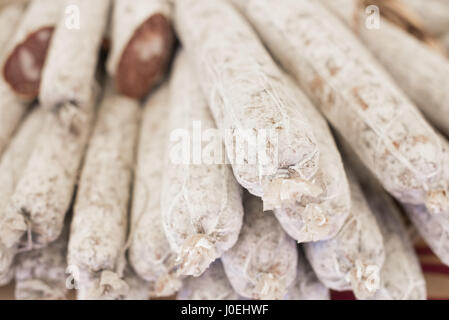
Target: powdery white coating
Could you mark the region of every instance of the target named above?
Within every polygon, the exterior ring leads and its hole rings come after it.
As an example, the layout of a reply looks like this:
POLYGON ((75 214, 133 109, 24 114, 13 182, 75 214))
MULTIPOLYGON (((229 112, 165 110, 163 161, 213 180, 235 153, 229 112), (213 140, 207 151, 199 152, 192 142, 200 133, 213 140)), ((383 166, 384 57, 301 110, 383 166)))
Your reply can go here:
POLYGON ((108 90, 102 102, 92 136, 90 140, 80 179, 71 228, 68 255, 69 264, 92 273, 108 270, 115 270, 125 244, 128 222, 127 218, 134 164, 134 155, 139 123, 139 105, 137 101, 115 94, 108 90))
POLYGON ((79 289, 77 292, 77 300, 148 300, 153 289, 153 283, 147 282, 140 278, 133 272, 129 266, 125 266, 122 277, 116 273, 108 270, 103 271, 99 274, 83 273, 82 271, 79 283, 79 289))
MULTIPOLYGON (((449 81, 449 60, 402 29, 383 19, 379 29, 368 29, 363 24, 356 26, 358 36, 385 67, 404 91, 417 105, 430 120, 447 133, 449 133, 449 121, 447 117, 449 110, 449 91, 447 85, 449 81)), ((353 0, 323 0, 327 5, 350 25, 354 25, 354 16, 357 3, 353 0)), ((449 24, 449 3, 447 4, 448 12, 447 20, 449 24)), ((364 12, 359 14, 364 17, 364 12)))
POLYGON ((301 248, 299 248, 298 257, 298 263, 296 280, 284 298, 284 300, 330 300, 330 294, 329 289, 324 286, 322 282, 318 279, 315 273, 306 258, 301 248))
POLYGON ((12 280, 13 282, 14 276, 14 266, 8 266, 8 270, 5 274, 1 274, 0 277, 0 287, 8 285, 12 280))
MULTIPOLYGON (((0 81, 0 158, 10 139, 26 111, 26 106, 19 101, 1 76, 0 81)), ((4 63, 4 59, 5 52, 3 49, 11 39, 15 31, 20 18, 22 17, 23 7, 21 4, 11 4, 4 8, 0 12, 0 60, 0 64, 4 63)))
POLYGON ((332 239, 324 241, 312 242, 304 244, 305 253, 318 277, 327 287, 338 291, 353 290, 355 295, 359 299, 365 299, 373 296, 379 288, 381 269, 385 260, 385 253, 382 235, 374 217, 354 177, 349 173, 349 180, 352 203, 351 212, 345 224, 338 234, 332 239))
POLYGON ((371 299, 382 300, 422 300, 427 298, 425 281, 418 258, 415 252, 412 239, 410 239, 410 233, 400 212, 397 206, 382 188, 378 181, 375 179, 363 165, 352 149, 343 139, 339 139, 341 149, 345 159, 357 175, 362 190, 367 200, 368 204, 376 219, 378 225, 383 237, 386 257, 381 273, 381 279, 380 288, 371 299))
POLYGON ((241 296, 252 299, 282 299, 294 283, 297 275, 297 266, 298 254, 296 244, 283 230, 270 210, 264 213, 261 199, 246 194, 244 205, 245 209, 244 223, 237 244, 222 255, 222 260, 227 276, 236 292, 241 296))
POLYGON ((156 282, 155 289, 152 295, 161 296, 169 296, 178 291, 182 284, 175 272, 176 262, 176 253, 171 250, 163 228, 161 212, 161 189, 163 170, 165 164, 161 155, 163 155, 168 141, 167 123, 170 106, 168 85, 164 85, 155 92, 148 100, 143 111, 141 128, 133 193, 131 231, 130 235, 131 241, 129 252, 130 262, 138 275, 148 281, 156 282))
MULTIPOLYGON (((1 64, 2 70, 2 81, 4 78, 4 67, 5 61, 9 59, 16 49, 24 43, 30 35, 45 28, 51 28, 56 25, 64 4, 64 0, 33 0, 27 7, 23 15, 21 15, 20 22, 14 31, 15 31, 14 35, 7 44, 6 49, 2 54, 4 54, 4 58, 1 64)), ((41 70, 39 69, 37 75, 36 72, 33 60, 29 60, 27 63, 22 65, 22 73, 25 74, 32 75, 32 78, 41 78, 41 70)), ((35 97, 22 96, 22 94, 17 92, 22 100, 33 100, 35 97)), ((28 59, 33 59, 30 53, 28 59)), ((7 86, 12 86, 9 82, 7 86)), ((47 31, 47 36, 50 31, 47 31)))
POLYGON ((295 99, 291 88, 283 81, 281 72, 252 29, 242 17, 225 0, 175 0, 175 25, 181 40, 195 66, 203 91, 206 95, 218 128, 226 131, 226 151, 238 182, 255 195, 263 197, 265 209, 279 208, 283 204, 308 193, 307 187, 309 180, 317 173, 319 158, 319 150, 309 122, 302 112, 302 107, 295 99), (252 135, 257 135, 257 139, 248 138, 252 135))
POLYGON ((147 300, 150 298, 151 294, 154 290, 152 282, 148 282, 139 277, 128 267, 125 271, 124 278, 125 282, 127 283, 129 288, 127 293, 124 295, 123 300, 147 300))
POLYGON ((341 157, 327 123, 305 95, 289 78, 288 80, 295 91, 296 101, 303 106, 304 115, 309 119, 320 152, 319 169, 316 175, 310 181, 309 190, 317 189, 316 195, 300 197, 293 203, 289 205, 285 205, 280 209, 275 209, 274 212, 276 217, 286 232, 293 238, 299 242, 304 242, 330 239, 336 235, 346 220, 350 210, 350 193, 346 175, 341 158, 341 157))
POLYGON ((201 276, 196 278, 192 277, 188 277, 184 281, 183 287, 177 296, 177 300, 238 300, 239 296, 234 290, 229 281, 226 275, 221 261, 216 259, 201 276))
POLYGON ((0 157, 6 148, 12 136, 16 129, 19 125, 27 109, 27 106, 19 101, 11 90, 4 81, 3 79, 0 79, 0 146, 0 157))
POLYGON ((369 205, 375 217, 384 240, 385 254, 385 262, 382 268, 380 288, 372 298, 378 300, 426 300, 427 298, 425 281, 418 258, 414 250, 413 244, 409 236, 402 217, 397 207, 389 196, 385 193, 377 182, 370 177, 365 177, 362 181, 362 189, 365 195, 369 205))
POLYGON ((3 81, 4 80, 0 79, 0 145, 0 157, 1 157, 16 129, 19 125, 27 109, 27 106, 19 101, 17 99, 3 81))
POLYGON ((124 50, 130 39, 135 32, 147 19, 155 14, 161 14, 168 18, 171 17, 171 9, 168 0, 135 0, 131 1, 127 0, 114 0, 113 3, 114 8, 113 21, 114 24, 112 34, 113 41, 112 42, 111 52, 109 54, 107 65, 108 72, 111 76, 115 75, 117 66, 124 50))
POLYGON ((54 32, 43 71, 39 98, 40 102, 45 108, 54 110, 69 102, 82 109, 89 107, 91 97, 96 85, 95 76, 100 47, 109 14, 110 0, 66 0, 64 3, 66 10, 61 16, 54 32), (77 25, 77 15, 79 15, 79 29, 77 25))
POLYGON ((39 110, 34 110, 29 114, 20 127, 17 133, 13 138, 2 158, 0 162, 0 252, 0 278, 6 277, 11 271, 12 260, 14 256, 15 248, 4 244, 2 234, 7 233, 9 226, 8 216, 5 211, 26 166, 34 146, 36 138, 41 129, 44 116, 43 112, 39 110))
POLYGON ((42 127, 42 121, 44 118, 44 113, 39 109, 35 109, 28 115, 20 126, 15 135, 12 139, 6 151, 0 161, 0 218, 8 204, 9 200, 12 195, 26 165, 33 149, 36 138, 42 127))
POLYGON ((424 206, 417 205, 403 204, 405 209, 409 218, 410 218, 420 234, 433 251, 445 265, 449 266, 449 223, 442 221, 433 215, 430 214, 424 206))
POLYGON ((5 48, 8 42, 16 30, 17 26, 22 15, 24 10, 24 7, 22 3, 12 3, 0 9, 0 48, 5 48))
MULTIPOLYGON (((215 129, 215 125, 206 102, 184 52, 176 58, 170 84, 171 108, 169 120, 170 140, 167 145, 166 164, 164 172, 162 197, 161 201, 162 219, 165 232, 171 247, 177 254, 179 266, 178 274, 198 276, 202 274, 212 262, 233 246, 237 241, 242 224, 243 216, 243 210, 241 198, 241 189, 237 183, 228 165, 202 162, 197 164, 183 158, 182 154, 177 153, 180 144, 185 143, 191 146, 191 139, 180 141, 176 134, 180 130, 192 137, 195 133, 195 123, 200 123, 202 132, 209 129, 215 129)), ((202 147, 206 149, 208 142, 201 141, 202 147)), ((196 150, 192 149, 193 158, 202 154, 195 154, 196 150)))
POLYGON ((95 274, 81 270, 78 281, 77 300, 122 300, 129 291, 129 285, 121 277, 118 273, 108 270, 103 271, 98 274, 95 274))
MULTIPOLYGON (((43 128, 36 140, 34 149, 5 213, 8 229, 1 234, 1 239, 7 247, 12 247, 18 244, 26 231, 32 232, 32 239, 27 239, 39 245, 45 245, 57 239, 61 233, 66 213, 70 206, 77 181, 79 169, 82 161, 88 139, 90 135, 94 111, 94 104, 96 99, 92 97, 90 105, 85 114, 69 127, 61 123, 60 119, 53 114, 47 114, 43 124, 43 128)), ((74 106, 67 106, 64 110, 69 110, 74 106)))
POLYGON ((58 240, 52 243, 46 248, 32 250, 18 255, 17 260, 15 274, 15 298, 18 300, 57 300, 66 299, 67 290, 66 283, 67 275, 65 274, 67 263, 66 264, 67 237, 63 234, 58 240))
POLYGON ((401 201, 418 204, 427 203, 429 208, 437 213, 449 207, 449 203, 443 179, 443 171, 448 165, 443 154, 443 149, 438 137, 416 108, 400 90, 390 77, 342 23, 316 1, 306 0, 302 1, 286 0, 282 7, 269 0, 251 0, 246 2, 234 0, 238 2, 267 45, 282 65, 294 75, 302 87, 338 131, 348 140, 364 163, 377 177, 386 189, 401 201))
POLYGON ((434 34, 440 34, 449 31, 449 2, 446 0, 403 0, 404 4, 410 8, 416 14, 421 18, 421 22, 423 23, 426 30, 434 34))
POLYGON ((29 35, 38 30, 45 27, 51 27, 55 26, 60 16, 64 4, 64 0, 34 0, 27 6, 23 15, 21 16, 19 25, 15 29, 14 36, 9 40, 6 52, 9 53, 19 44, 25 40, 29 35))

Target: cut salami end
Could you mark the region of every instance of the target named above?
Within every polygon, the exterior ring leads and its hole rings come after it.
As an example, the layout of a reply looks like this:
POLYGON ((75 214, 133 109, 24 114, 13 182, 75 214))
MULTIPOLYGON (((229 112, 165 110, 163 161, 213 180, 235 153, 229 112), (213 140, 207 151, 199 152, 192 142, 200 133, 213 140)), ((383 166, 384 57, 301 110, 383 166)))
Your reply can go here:
POLYGON ((3 75, 6 81, 17 94, 31 100, 37 97, 39 90, 41 75, 41 71, 44 65, 49 45, 54 29, 54 27, 43 27, 29 35, 23 42, 16 46, 7 59, 3 69, 3 75))
POLYGON ((117 69, 116 86, 119 92, 128 96, 139 99, 144 97, 155 83, 159 81, 162 76, 171 56, 171 51, 174 40, 173 30, 169 21, 164 15, 158 13, 153 15, 149 18, 137 29, 124 50, 117 69))

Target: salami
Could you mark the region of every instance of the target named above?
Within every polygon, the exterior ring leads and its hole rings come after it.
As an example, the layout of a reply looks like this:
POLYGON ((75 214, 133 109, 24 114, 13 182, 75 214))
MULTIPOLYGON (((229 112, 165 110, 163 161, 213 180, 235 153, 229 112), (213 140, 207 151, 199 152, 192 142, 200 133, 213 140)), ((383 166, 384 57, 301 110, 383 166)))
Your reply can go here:
POLYGON ((232 287, 226 275, 222 264, 220 260, 215 260, 201 276, 196 278, 192 277, 185 279, 181 290, 177 296, 177 300, 238 300, 239 297, 232 287))
POLYGON ((82 161, 86 145, 89 138, 95 110, 96 97, 93 96, 86 117, 80 118, 76 125, 69 128, 61 124, 60 120, 52 113, 46 113, 42 126, 42 130, 36 138, 35 145, 5 212, 5 216, 1 238, 6 247, 12 249, 16 248, 20 245, 22 237, 28 230, 27 249, 31 245, 44 246, 56 240, 62 232, 64 219, 71 204, 78 176, 78 172, 82 161))
POLYGON ((330 300, 330 294, 329 289, 324 286, 322 282, 318 279, 315 273, 306 258, 303 252, 302 248, 297 248, 299 249, 298 256, 298 261, 297 274, 295 282, 289 290, 287 294, 284 298, 286 300, 330 300))
POLYGON ((119 92, 128 96, 140 99, 144 97, 150 90, 162 77, 168 65, 172 52, 174 41, 174 35, 171 24, 171 7, 168 0, 115 0, 112 23, 112 48, 108 62, 108 73, 115 78, 115 86, 119 92))
POLYGON ((8 216, 5 211, 20 179, 26 167, 34 146, 37 137, 42 125, 42 121, 45 117, 41 110, 35 109, 27 117, 12 140, 6 151, 0 161, 0 181, 2 181, 0 188, 0 279, 6 278, 11 271, 12 260, 16 249, 8 245, 4 237, 7 233, 8 225, 8 216))
POLYGON ((382 268, 380 276, 381 277, 380 288, 372 298, 378 300, 424 300, 427 298, 426 289, 426 285, 422 271, 412 243, 410 239, 402 217, 397 207, 389 197, 372 177, 366 176, 362 181, 362 189, 367 199, 369 205, 375 217, 384 240, 385 254, 385 262, 382 268))
POLYGON ((350 196, 349 187, 340 154, 337 148, 327 123, 322 116, 316 109, 302 91, 296 88, 292 79, 286 78, 295 92, 296 101, 304 107, 303 111, 309 120, 320 151, 319 169, 313 180, 309 184, 308 188, 317 192, 312 196, 297 197, 294 202, 274 211, 276 217, 286 232, 299 243, 303 242, 323 240, 334 237, 342 227, 350 211, 350 196))
POLYGON ((248 23, 234 9, 228 1, 218 0, 175 0, 175 27, 196 70, 198 80, 207 98, 218 128, 226 132, 226 152, 238 182, 253 194, 263 198, 265 209, 281 208, 285 202, 290 203, 297 197, 312 195, 309 184, 318 170, 319 152, 309 121, 303 114, 301 105, 295 99, 290 86, 283 81, 281 72, 248 23))
POLYGON ((40 88, 39 99, 42 106, 48 110, 57 111, 70 107, 76 111, 80 110, 84 111, 90 107, 90 99, 96 88, 95 77, 100 48, 107 22, 110 5, 110 0, 63 0, 65 6, 73 16, 62 15, 58 20, 50 46, 46 63, 42 73, 42 83, 40 88))
MULTIPOLYGON (((26 106, 19 100, 3 78, 4 77, 0 77, 0 157, 8 144, 12 136, 26 111, 26 106)), ((10 4, 0 10, 0 30, 3 30, 0 34, 0 48, 4 48, 12 38, 23 12, 23 4, 10 4)), ((0 66, 6 59, 4 50, 0 49, 0 66)))
POLYGON ((153 283, 147 282, 140 278, 133 272, 129 266, 126 266, 121 279, 117 273, 109 271, 102 272, 100 275, 91 275, 83 274, 80 287, 77 293, 77 300, 148 300, 151 292, 153 283))
POLYGON ((298 253, 295 241, 286 234, 276 220, 272 212, 263 212, 262 200, 246 193, 244 223, 237 244, 222 255, 222 260, 226 274, 234 289, 240 296, 252 299, 281 299, 287 294, 289 289, 295 282, 297 274, 298 253))
POLYGON ((14 3, 6 5, 5 7, 0 7, 0 30, 3 30, 0 34, 0 48, 5 48, 8 42, 16 30, 17 26, 19 23, 20 19, 23 15, 24 9, 23 3, 14 3))
POLYGON ((66 274, 65 273, 67 265, 66 259, 67 247, 67 233, 63 233, 59 239, 45 248, 32 250, 18 255, 17 260, 15 274, 15 298, 18 300, 62 300, 67 298, 66 274))
POLYGON ((449 195, 446 182, 445 171, 448 165, 440 139, 409 99, 398 87, 387 73, 342 23, 317 1, 307 0, 302 1, 290 0, 283 1, 284 5, 280 6, 269 0, 253 0, 247 1, 233 0, 251 22, 273 54, 283 66, 293 74, 301 86, 330 122, 353 147, 365 165, 374 173, 385 189, 403 202, 417 204, 425 204, 430 211, 437 214, 449 210, 449 195))
POLYGON ((27 109, 27 104, 23 103, 17 99, 15 95, 5 82, 0 78, 0 97, 1 95, 0 104, 0 158, 10 141, 10 140, 20 123, 26 113, 27 109))
POLYGON ((385 252, 382 234, 363 194, 354 176, 350 173, 349 178, 352 201, 351 212, 345 224, 338 234, 332 239, 324 241, 305 243, 304 247, 307 257, 319 279, 329 288, 339 291, 344 291, 352 289, 357 299, 364 299, 372 297, 380 287, 381 275, 381 269, 385 260, 385 252))
POLYGON ((81 270, 78 281, 77 300, 123 300, 130 290, 129 286, 123 278, 117 273, 110 270, 106 270, 98 274, 94 274, 85 270, 81 270))
POLYGON ((137 274, 147 281, 155 283, 152 295, 157 296, 171 296, 181 288, 181 282, 176 273, 176 253, 171 249, 163 228, 161 212, 161 192, 160 187, 162 183, 164 162, 161 156, 165 151, 168 140, 168 131, 165 124, 168 120, 168 115, 170 108, 168 84, 160 88, 150 97, 145 106, 142 117, 142 123, 137 158, 137 165, 134 184, 131 223, 129 256, 130 262, 137 274))
MULTIPOLYGON (((206 163, 194 163, 177 152, 179 143, 186 143, 177 141, 176 135, 172 135, 175 130, 183 130, 186 135, 193 136, 193 127, 196 121, 200 123, 202 130, 214 130, 215 126, 206 101, 195 78, 185 53, 181 51, 175 62, 172 78, 170 82, 171 108, 169 120, 170 140, 168 144, 161 202, 163 224, 166 235, 171 247, 178 256, 179 274, 199 276, 205 271, 210 264, 236 243, 241 229, 243 217, 243 210, 241 200, 241 190, 235 179, 229 166, 225 164, 206 163)), ((199 141, 203 147, 207 147, 207 142, 199 141)), ((191 145, 190 139, 186 142, 191 145)))
POLYGON ((417 205, 405 204, 404 207, 409 217, 412 221, 420 234, 432 250, 445 265, 449 266, 449 223, 442 221, 433 215, 429 213, 425 207, 421 205, 417 205))
POLYGON ((6 59, 2 67, 2 75, 6 82, 18 96, 25 100, 33 100, 38 96, 41 78, 42 69, 46 60, 48 48, 56 25, 63 7, 63 1, 59 0, 35 0, 29 4, 13 37, 9 42, 6 51, 6 59))
POLYGON ((139 122, 139 104, 135 100, 115 94, 112 89, 108 88, 101 104, 96 124, 90 141, 80 179, 77 195, 74 206, 74 215, 71 225, 70 238, 68 248, 68 263, 93 276, 99 274, 100 281, 108 281, 114 277, 110 272, 117 272, 119 277, 123 276, 118 268, 125 244, 128 227, 128 211, 131 189, 134 161, 134 155, 139 122))
MULTIPOLYGON (((446 85, 449 81, 449 61, 442 55, 408 33, 383 18, 380 29, 367 29, 363 25, 355 26, 357 35, 389 72, 401 88, 417 105, 426 116, 432 122, 445 132, 449 134, 449 123, 446 116, 449 111, 449 92, 446 85)), ((354 24, 354 14, 358 14, 363 17, 363 12, 355 11, 357 1, 351 0, 324 0, 324 2, 350 26, 354 24)), ((364 23, 363 19, 358 20, 364 23)))

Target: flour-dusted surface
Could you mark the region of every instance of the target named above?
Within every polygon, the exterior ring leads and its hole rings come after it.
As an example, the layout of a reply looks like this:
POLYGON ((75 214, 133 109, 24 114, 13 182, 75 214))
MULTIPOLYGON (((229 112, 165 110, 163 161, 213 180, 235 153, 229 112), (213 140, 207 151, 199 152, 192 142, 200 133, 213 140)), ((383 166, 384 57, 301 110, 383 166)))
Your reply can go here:
POLYGON ((6 148, 9 142, 15 131, 19 125, 27 109, 26 105, 20 102, 4 81, 0 78, 0 97, 1 95, 0 104, 0 157, 6 148))
POLYGON ((91 138, 81 174, 77 196, 74 207, 74 215, 72 220, 68 254, 68 263, 91 273, 102 272, 106 270, 115 271, 122 254, 126 238, 128 222, 128 212, 134 164, 134 156, 139 124, 139 105, 137 101, 113 93, 112 89, 108 89, 102 101, 96 125, 91 138))
POLYGON ((147 282, 136 275, 129 266, 125 266, 124 272, 121 278, 117 273, 115 273, 107 270, 97 275, 82 273, 80 278, 79 287, 77 291, 77 300, 148 300, 153 289, 153 282, 147 282))
POLYGON ((341 157, 327 123, 315 107, 300 89, 295 88, 292 79, 287 79, 295 93, 296 101, 303 106, 304 115, 309 119, 320 153, 319 169, 316 175, 309 182, 308 190, 314 190, 311 195, 298 196, 293 203, 274 210, 275 216, 289 235, 299 242, 325 240, 334 237, 343 225, 350 211, 350 194, 347 180, 341 157))
POLYGON ((21 125, 12 139, 0 161, 0 220, 3 215, 4 210, 8 205, 10 198, 13 194, 20 178, 31 154, 37 137, 42 127, 42 121, 45 117, 43 112, 39 109, 35 109, 26 117, 21 125))
POLYGON ((57 4, 63 2, 60 0, 33 0, 26 8, 23 16, 21 17, 20 22, 15 31, 14 37, 8 45, 10 49, 14 46, 23 41, 29 34, 34 32, 41 28, 55 25, 58 19, 64 4, 57 4))
POLYGON ((13 194, 26 166, 34 146, 36 138, 41 129, 44 116, 43 112, 39 110, 34 110, 26 118, 11 141, 0 161, 0 254, 0 279, 7 278, 11 271, 12 260, 15 252, 15 245, 11 246, 6 239, 5 235, 7 235, 10 227, 11 227, 9 217, 5 210, 8 206, 10 199, 13 194))
MULTIPOLYGON (((13 265, 8 264, 6 272, 2 272, 2 274, 0 274, 0 287, 6 286, 12 282, 14 278, 14 276, 15 266, 13 265)), ((2 255, 0 258, 1 259, 4 261, 5 258, 2 255)), ((1 269, 4 266, 0 266, 1 269)))
POLYGON ((31 242, 40 245, 46 245, 58 238, 62 230, 65 216, 70 206, 77 181, 79 170, 90 133, 94 114, 95 100, 93 96, 85 117, 78 119, 77 123, 68 128, 52 113, 47 114, 42 124, 42 130, 37 137, 34 149, 5 213, 8 229, 2 233, 3 242, 9 247, 17 246, 25 233, 29 230, 25 246, 30 246, 31 242))
POLYGON ((449 203, 443 179, 443 171, 447 164, 439 138, 415 107, 367 51, 341 22, 316 1, 306 0, 302 1, 286 0, 283 6, 277 6, 273 1, 265 0, 244 2, 235 0, 239 2, 245 13, 272 52, 284 67, 294 75, 302 87, 331 123, 352 145, 361 159, 383 184, 384 188, 402 201, 417 204, 426 202, 431 209, 437 212, 448 207, 449 203))
POLYGON ((385 252, 385 261, 381 273, 381 277, 380 288, 371 299, 382 300, 422 300, 427 298, 426 285, 419 261, 414 248, 410 233, 405 224, 404 218, 393 200, 382 188, 380 184, 361 162, 350 147, 343 139, 339 139, 341 149, 348 164, 356 175, 369 206, 376 220, 383 237, 385 252))
POLYGON ((134 32, 151 16, 158 13, 167 17, 171 17, 171 9, 168 0, 137 0, 133 1, 123 0, 113 0, 114 11, 113 18, 114 19, 113 34, 113 39, 112 50, 108 62, 108 72, 113 76, 115 75, 116 69, 124 49, 134 32))
POLYGON ((17 258, 15 273, 15 298, 18 300, 59 300, 66 299, 68 289, 66 285, 67 274, 65 274, 67 265, 66 259, 67 249, 67 233, 63 233, 59 239, 45 248, 37 249, 27 252, 19 254, 17 258))
POLYGON ((113 271, 107 270, 95 274, 81 270, 78 280, 78 288, 76 294, 77 300, 123 300, 130 290, 129 286, 122 276, 113 271))
POLYGON ((207 97, 218 128, 226 130, 229 135, 225 140, 227 155, 233 165, 234 174, 239 182, 252 193, 263 197, 265 209, 279 208, 283 201, 291 202, 294 198, 308 192, 304 186, 314 175, 318 169, 319 151, 309 121, 301 112, 302 106, 295 101, 291 89, 282 79, 282 74, 252 29, 238 13, 224 0, 181 0, 175 2, 175 25, 181 40, 196 68, 198 79, 207 97), (247 137, 255 134, 260 139, 257 143, 247 137), (244 145, 233 141, 245 141, 244 145), (268 139, 263 137, 264 132, 268 134, 268 139))
POLYGON ((227 276, 236 292, 241 296, 252 299, 282 299, 296 280, 298 252, 295 241, 288 236, 279 224, 271 211, 264 212, 262 202, 259 198, 246 194, 244 203, 245 209, 244 224, 236 245, 222 256, 222 260, 227 276))
POLYGON ((221 260, 215 260, 202 275, 196 278, 194 277, 189 277, 184 280, 183 286, 177 296, 177 300, 239 300, 239 295, 234 290, 229 281, 224 270, 221 260))
MULTIPOLYGON (((379 29, 367 29, 364 25, 364 12, 360 12, 361 22, 358 26, 354 26, 354 15, 360 13, 356 9, 356 0, 322 0, 350 26, 354 27, 358 36, 389 72, 401 88, 417 105, 430 120, 447 133, 449 133, 449 121, 447 117, 449 110, 449 91, 447 85, 449 81, 449 60, 443 55, 417 39, 402 29, 383 18, 379 29)), ((449 24, 449 2, 447 3, 448 15, 446 19, 449 24)), ((424 3, 428 2, 419 0, 424 3)))
MULTIPOLYGON (((26 110, 26 106, 21 103, 7 84, 2 76, 0 80, 0 158, 10 139, 20 122, 26 110)), ((0 66, 4 63, 6 52, 4 49, 10 40, 11 42, 15 31, 23 12, 23 5, 19 4, 12 4, 0 10, 0 30, 3 30, 0 34, 0 66)))
POLYGON ((371 211, 354 176, 348 175, 349 179, 352 201, 351 212, 345 224, 335 238, 329 240, 314 242, 304 244, 306 255, 318 277, 327 287, 338 291, 353 290, 357 298, 362 299, 371 297, 379 290, 381 270, 385 260, 385 253, 382 235, 377 224, 376 220, 371 211))
POLYGON ((406 204, 404 207, 408 216, 412 221, 422 237, 431 248, 432 250, 444 264, 449 266, 449 223, 441 221, 441 219, 430 214, 424 206, 406 204))
POLYGON ((124 275, 124 281, 128 284, 128 289, 127 293, 123 296, 123 300, 148 300, 152 295, 152 291, 154 293, 153 282, 148 282, 139 277, 136 273, 134 273, 132 269, 128 266, 125 270, 124 275))
POLYGON ((24 11, 24 7, 22 3, 17 4, 13 3, 0 9, 0 30, 3 30, 0 34, 0 48, 4 48, 13 35, 22 16, 24 11))
POLYGON ((55 29, 42 75, 42 81, 40 89, 39 99, 44 108, 51 110, 59 110, 63 104, 70 102, 80 109, 88 108, 92 94, 96 87, 95 76, 101 42, 103 37, 110 9, 110 0, 64 0, 65 8, 76 6, 79 11, 79 28, 71 25, 72 21, 68 15, 61 15, 55 29), (69 48, 82 48, 80 51, 69 48))
POLYGON ((38 94, 42 68, 46 58, 48 45, 64 4, 62 0, 37 0, 31 2, 27 7, 16 30, 14 35, 7 45, 5 53, 5 60, 2 64, 2 76, 13 90, 17 94, 23 99, 28 100, 33 100, 38 94))
POLYGON ((380 288, 372 298, 378 300, 426 300, 427 296, 426 291, 426 285, 417 256, 400 212, 392 200, 382 189, 379 184, 370 177, 366 176, 361 179, 362 189, 365 195, 369 205, 375 217, 384 240, 385 254, 385 262, 382 268, 380 288))
POLYGON ((141 98, 162 78, 170 58, 174 39, 173 31, 171 25, 171 18, 172 10, 168 0, 115 0, 112 21, 112 46, 107 65, 108 72, 115 78, 116 89, 122 93, 137 98, 141 98))
POLYGON ((295 281, 284 298, 284 300, 330 300, 330 292, 318 278, 307 260, 303 252, 302 248, 298 248, 298 258, 297 275, 295 281))
MULTIPOLYGON (((195 150, 199 147, 207 148, 208 143, 201 140, 193 142, 192 155, 187 158, 179 151, 179 145, 184 143, 189 147, 195 133, 195 126, 199 123, 203 132, 216 129, 206 101, 203 96, 186 55, 183 51, 177 56, 170 85, 171 105, 169 124, 170 141, 167 145, 166 164, 165 168, 161 204, 163 224, 171 248, 178 254, 179 274, 200 276, 211 263, 235 244, 238 238, 242 224, 243 216, 243 211, 241 199, 241 189, 233 176, 231 168, 227 165, 208 161, 203 155, 202 151, 195 150), (180 131, 189 137, 187 141, 183 140, 179 141, 176 133, 180 131), (198 156, 202 157, 198 163, 193 162, 198 156)), ((221 141, 213 145, 222 149, 221 141)))
POLYGON ((142 125, 140 131, 140 138, 137 156, 137 165, 134 184, 131 223, 129 256, 130 262, 137 274, 144 279, 155 283, 154 290, 151 294, 157 296, 169 296, 175 293, 181 286, 181 282, 176 273, 176 253, 171 249, 163 228, 161 210, 161 188, 165 162, 163 156, 168 140, 167 120, 170 109, 170 102, 168 85, 163 85, 150 97, 145 106, 142 116, 142 125))

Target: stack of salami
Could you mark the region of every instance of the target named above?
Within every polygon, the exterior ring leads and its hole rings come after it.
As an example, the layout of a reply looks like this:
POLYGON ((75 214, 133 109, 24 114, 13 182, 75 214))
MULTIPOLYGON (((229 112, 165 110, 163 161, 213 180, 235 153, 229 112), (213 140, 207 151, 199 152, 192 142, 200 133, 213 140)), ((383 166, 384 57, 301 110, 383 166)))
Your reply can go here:
POLYGON ((73 289, 78 299, 143 299, 175 296, 179 299, 277 299, 298 300, 329 299, 349 291, 357 299, 391 300, 442 298, 427 291, 430 277, 425 277, 417 253, 437 255, 424 261, 424 271, 441 272, 447 267, 428 267, 432 263, 449 264, 449 49, 449 2, 442 0, 318 0, 81 0, 0 1, 0 286, 14 281, 16 299, 65 299, 73 289), (424 240, 418 251, 413 247, 418 234, 424 240))

